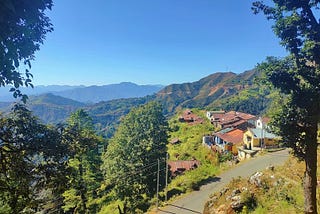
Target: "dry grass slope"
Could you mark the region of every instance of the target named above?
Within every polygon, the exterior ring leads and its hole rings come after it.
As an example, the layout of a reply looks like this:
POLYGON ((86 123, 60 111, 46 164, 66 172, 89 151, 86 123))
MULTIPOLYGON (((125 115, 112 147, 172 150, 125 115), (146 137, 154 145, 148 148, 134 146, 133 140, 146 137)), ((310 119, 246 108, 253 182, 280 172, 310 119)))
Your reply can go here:
MULTIPOLYGON (((303 213, 304 203, 303 192, 303 188, 302 184, 304 171, 304 162, 299 162, 295 157, 291 157, 282 167, 271 167, 250 177, 250 179, 245 179, 239 178, 235 179, 230 183, 220 192, 213 194, 205 205, 204 214, 216 214, 251 213, 258 214, 279 213, 286 214, 303 213)), ((318 213, 320 210, 320 194, 318 191, 318 213)), ((318 161, 320 161, 320 150, 318 150, 318 161)))

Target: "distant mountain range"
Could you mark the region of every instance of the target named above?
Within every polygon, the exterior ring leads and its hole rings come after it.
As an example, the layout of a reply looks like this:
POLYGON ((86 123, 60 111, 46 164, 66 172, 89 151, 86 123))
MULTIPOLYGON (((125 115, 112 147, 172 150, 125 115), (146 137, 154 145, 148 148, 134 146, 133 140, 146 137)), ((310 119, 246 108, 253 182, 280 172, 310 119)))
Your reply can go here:
POLYGON ((92 86, 81 88, 77 88, 58 92, 52 93, 57 95, 82 102, 89 103, 96 103, 102 101, 106 101, 123 98, 131 98, 142 97, 153 94, 154 94, 164 87, 160 85, 139 85, 129 82, 122 82, 124 83, 99 86, 92 86))
MULTIPOLYGON (((40 95, 48 93, 66 98, 72 99, 80 102, 89 103, 96 103, 102 101, 107 101, 115 99, 141 97, 153 94, 160 90, 165 86, 159 85, 139 85, 129 82, 121 82, 123 83, 98 86, 61 86, 57 85, 43 86, 36 86, 33 88, 21 88, 22 92, 28 95, 40 95)), ((8 87, 4 88, 0 88, 0 101, 7 102, 14 101, 12 95, 9 91, 8 87)))
MULTIPOLYGON (((86 86, 77 86, 57 85, 50 85, 48 86, 38 85, 33 88, 29 87, 25 87, 21 88, 21 91, 29 96, 35 95, 39 95, 47 93, 52 93, 57 92, 70 90, 78 88, 82 88, 86 86)), ((10 88, 9 86, 5 87, 0 87, 0 101, 3 102, 10 102, 15 101, 15 100, 12 95, 13 94, 9 92, 10 88)))
MULTIPOLYGON (((211 110, 232 110, 241 111, 257 115, 264 111, 268 106, 271 100, 269 91, 264 90, 258 85, 254 83, 254 78, 261 75, 253 69, 240 74, 236 74, 231 72, 224 72, 215 73, 192 83, 174 84, 165 87, 156 93, 156 89, 160 89, 162 86, 138 86, 132 83, 124 83, 100 87, 84 87, 70 88, 57 92, 39 95, 40 96, 30 96, 28 103, 29 108, 43 121, 49 123, 55 123, 62 122, 74 111, 80 108, 84 108, 94 120, 98 129, 103 131, 110 135, 113 133, 115 127, 119 122, 121 117, 129 112, 130 109, 137 106, 153 100, 159 101, 164 107, 165 114, 170 115, 179 110, 185 108, 201 108, 211 110), (105 98, 107 101, 97 102, 93 104, 88 102, 100 101, 105 98), (148 96, 142 96, 143 93, 148 96)), ((0 110, 5 111, 9 109, 10 103, 0 103, 0 110)))

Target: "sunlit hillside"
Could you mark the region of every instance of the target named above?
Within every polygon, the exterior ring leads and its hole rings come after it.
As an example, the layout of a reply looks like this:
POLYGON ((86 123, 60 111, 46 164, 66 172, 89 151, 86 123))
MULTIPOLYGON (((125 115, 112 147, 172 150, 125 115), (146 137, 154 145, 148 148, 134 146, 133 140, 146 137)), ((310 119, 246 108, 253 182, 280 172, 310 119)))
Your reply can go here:
MULTIPOLYGON (((303 178, 305 167, 304 161, 298 161, 298 159, 292 156, 283 166, 277 167, 271 166, 264 170, 253 175, 249 178, 236 178, 230 183, 220 192, 213 193, 206 205, 204 209, 204 214, 229 213, 250 213, 257 214, 280 213, 286 214, 303 213, 304 211, 303 178)), ((318 208, 318 213, 320 210, 319 203, 320 196, 318 192, 317 198, 318 208)), ((318 163, 320 159, 320 150, 318 150, 318 163)), ((318 172, 320 169, 318 165, 318 172)))

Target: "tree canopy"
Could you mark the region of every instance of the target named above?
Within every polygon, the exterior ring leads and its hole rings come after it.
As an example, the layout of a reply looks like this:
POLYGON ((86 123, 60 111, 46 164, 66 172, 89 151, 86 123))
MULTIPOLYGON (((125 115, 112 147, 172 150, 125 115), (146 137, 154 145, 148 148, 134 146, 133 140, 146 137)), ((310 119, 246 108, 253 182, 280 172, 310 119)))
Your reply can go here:
MULTIPOLYGON (((125 207, 130 208, 130 213, 135 213, 139 210, 146 211, 145 201, 151 198, 156 192, 157 169, 158 161, 161 162, 161 169, 163 170, 165 163, 168 125, 165 118, 162 113, 163 110, 159 104, 154 101, 140 107, 132 109, 128 115, 122 120, 119 127, 114 136, 110 141, 107 151, 103 156, 103 162, 102 169, 104 173, 106 186, 113 191, 115 199, 123 201, 125 207)), ((164 181, 164 176, 161 180, 164 181)))
POLYGON ((98 151, 99 145, 103 145, 103 140, 95 134, 91 118, 82 108, 72 114, 67 121, 66 127, 64 129, 62 138, 64 143, 69 149, 69 154, 67 167, 69 174, 67 175, 68 181, 66 190, 63 194, 64 200, 64 205, 63 207, 64 211, 76 213, 97 213, 97 206, 94 201, 97 197, 97 190, 100 186, 102 179, 102 174, 100 170, 101 158, 98 151))
POLYGON ((0 87, 8 85, 12 87, 10 91, 12 91, 14 97, 22 97, 23 102, 28 98, 20 92, 19 88, 20 86, 33 87, 32 83, 32 75, 30 72, 31 66, 31 62, 35 57, 35 52, 40 49, 40 45, 45 41, 45 35, 53 30, 50 20, 45 14, 45 10, 51 10, 53 4, 51 0, 33 0, 29 1, 19 0, 4 0, 0 2, 0 87), (20 71, 24 69, 24 73, 20 71))
POLYGON ((63 169, 64 158, 67 153, 63 146, 60 143, 58 130, 52 127, 48 127, 40 123, 24 106, 16 105, 8 117, 0 116, 0 193, 1 213, 19 213, 23 211, 37 210, 45 200, 39 196, 43 190, 53 187, 54 185, 58 186, 57 177, 63 169))
POLYGON ((273 0, 274 4, 270 6, 263 3, 263 1, 257 1, 253 3, 253 9, 255 13, 263 12, 267 18, 274 21, 273 29, 275 33, 280 39, 282 44, 290 53, 288 57, 281 59, 273 57, 269 57, 266 62, 259 64, 258 69, 265 71, 267 80, 276 88, 286 95, 281 109, 276 112, 273 124, 277 127, 278 134, 282 136, 286 144, 293 148, 295 155, 304 160, 306 164, 306 169, 304 183, 305 205, 305 213, 317 213, 316 195, 317 177, 317 136, 318 124, 320 121, 320 114, 319 110, 320 104, 320 24, 315 15, 318 11, 320 2, 316 0, 304 0, 300 1, 290 0, 273 0))

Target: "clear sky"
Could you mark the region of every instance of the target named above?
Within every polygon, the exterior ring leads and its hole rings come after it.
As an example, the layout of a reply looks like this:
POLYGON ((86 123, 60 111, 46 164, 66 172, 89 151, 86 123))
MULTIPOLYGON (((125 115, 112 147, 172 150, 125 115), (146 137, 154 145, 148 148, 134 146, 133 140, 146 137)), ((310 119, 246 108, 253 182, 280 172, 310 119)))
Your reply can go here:
POLYGON ((282 56, 286 54, 284 48, 279 45, 279 41, 273 33, 271 27, 271 22, 266 20, 262 15, 252 15, 251 0, 110 0, 54 0, 54 7, 48 14, 54 26, 54 32, 48 34, 45 42, 37 54, 31 71, 34 75, 33 84, 38 85, 66 84, 71 85, 103 85, 128 81, 140 84, 161 84, 166 85, 174 83, 193 82, 218 71, 230 71, 238 73, 251 69, 268 56, 282 56))

